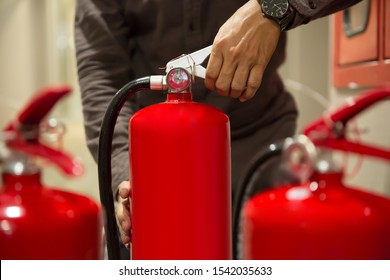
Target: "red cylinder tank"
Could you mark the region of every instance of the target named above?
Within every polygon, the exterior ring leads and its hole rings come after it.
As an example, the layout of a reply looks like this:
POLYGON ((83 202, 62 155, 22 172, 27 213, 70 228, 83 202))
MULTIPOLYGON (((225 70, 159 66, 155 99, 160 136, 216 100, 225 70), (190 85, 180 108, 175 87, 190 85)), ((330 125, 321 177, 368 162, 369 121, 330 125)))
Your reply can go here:
POLYGON ((390 200, 353 188, 345 187, 341 181, 342 173, 330 173, 328 174, 318 174, 308 183, 302 185, 288 186, 257 195, 247 202, 243 211, 243 259, 384 259, 390 259, 390 200))
POLYGON ((146 107, 135 114, 129 122, 130 183, 132 187, 131 221, 132 225, 132 259, 231 259, 231 230, 230 147, 229 119, 225 114, 212 107, 191 101, 191 93, 169 93, 166 102, 146 107))
POLYGON ((100 206, 88 198, 83 196, 59 190, 51 189, 41 185, 39 173, 21 175, 3 174, 3 185, 0 191, 0 259, 52 259, 59 260, 70 259, 74 260, 85 259, 99 259, 103 258, 102 249, 102 226, 100 206))

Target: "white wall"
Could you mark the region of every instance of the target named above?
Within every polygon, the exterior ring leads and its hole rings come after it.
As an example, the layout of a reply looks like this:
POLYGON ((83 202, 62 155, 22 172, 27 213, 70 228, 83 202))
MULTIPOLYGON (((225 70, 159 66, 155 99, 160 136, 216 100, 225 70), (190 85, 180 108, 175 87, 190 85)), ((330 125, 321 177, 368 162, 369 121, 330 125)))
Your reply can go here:
POLYGON ((39 60, 40 55, 36 48, 30 46, 37 44, 38 38, 36 35, 36 21, 32 19, 30 10, 32 9, 31 1, 21 1, 7 0, 0 2, 0 65, 1 73, 0 77, 1 95, 1 125, 4 125, 7 120, 9 114, 19 107, 22 102, 27 99, 33 90, 38 86, 37 84, 40 79, 40 72, 33 71, 39 60))
POLYGON ((328 104, 329 88, 329 42, 328 31, 329 29, 328 18, 323 18, 306 25, 301 26, 288 32, 287 55, 287 59, 280 72, 285 82, 286 87, 293 95, 297 103, 300 114, 298 121, 298 133, 307 124, 311 121, 321 116, 328 104))

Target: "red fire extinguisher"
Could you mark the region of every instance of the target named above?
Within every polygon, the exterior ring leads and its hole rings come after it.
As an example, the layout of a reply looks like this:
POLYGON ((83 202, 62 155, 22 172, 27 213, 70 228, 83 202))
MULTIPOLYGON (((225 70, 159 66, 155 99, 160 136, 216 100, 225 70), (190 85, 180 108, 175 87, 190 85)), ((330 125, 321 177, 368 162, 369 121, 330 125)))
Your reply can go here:
POLYGON ((109 106, 102 124, 99 147, 99 173, 100 195, 107 214, 106 223, 108 254, 110 259, 119 258, 118 241, 111 186, 111 145, 114 127, 120 109, 126 100, 136 92, 143 89, 162 90, 168 89, 167 98, 165 102, 147 107, 139 111, 129 121, 129 149, 131 196, 131 216, 132 232, 131 255, 133 259, 231 259, 231 226, 230 151, 229 119, 225 114, 214 108, 191 101, 191 85, 195 76, 204 78, 205 70, 200 64, 210 54, 211 46, 194 53, 183 56, 168 63, 166 69, 167 75, 146 77, 131 82, 118 91, 109 106))
POLYGON ((2 184, 0 191, 0 259, 56 259, 60 260, 67 259, 97 259, 102 258, 102 219, 100 206, 90 199, 84 196, 45 186, 41 181, 41 170, 35 162, 34 158, 42 158, 54 164, 62 170, 66 175, 75 176, 81 175, 83 171, 82 165, 73 157, 44 143, 40 132, 44 118, 58 100, 70 93, 70 88, 66 86, 46 87, 34 97, 24 108, 5 128, 0 134, 4 145, 0 147, 2 167, 2 184))
MULTIPOLYGON (((322 117, 306 127, 302 135, 285 141, 283 145, 272 145, 257 159, 260 166, 276 155, 281 157, 284 165, 299 181, 256 194, 245 201, 245 195, 241 195, 238 205, 243 206, 240 217, 236 212, 234 226, 237 244, 236 253, 238 257, 245 259, 390 259, 390 200, 386 198, 347 186, 343 182, 343 170, 332 159, 332 149, 390 160, 390 150, 367 145, 346 139, 345 130, 348 121, 374 103, 390 97, 390 88, 371 91, 352 99, 339 109, 322 117)), ((254 173, 255 168, 252 168, 251 173, 247 173, 246 183, 254 173)))

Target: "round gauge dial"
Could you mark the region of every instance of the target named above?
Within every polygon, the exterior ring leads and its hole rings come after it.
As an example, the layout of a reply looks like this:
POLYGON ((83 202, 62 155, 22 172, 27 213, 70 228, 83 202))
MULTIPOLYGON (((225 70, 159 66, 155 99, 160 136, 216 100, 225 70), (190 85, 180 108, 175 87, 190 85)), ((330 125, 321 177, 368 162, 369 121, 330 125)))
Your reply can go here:
POLYGON ((170 71, 167 76, 167 84, 170 90, 174 92, 179 92, 184 90, 188 88, 190 84, 191 80, 191 78, 189 74, 185 69, 181 68, 175 68, 171 70, 170 71))

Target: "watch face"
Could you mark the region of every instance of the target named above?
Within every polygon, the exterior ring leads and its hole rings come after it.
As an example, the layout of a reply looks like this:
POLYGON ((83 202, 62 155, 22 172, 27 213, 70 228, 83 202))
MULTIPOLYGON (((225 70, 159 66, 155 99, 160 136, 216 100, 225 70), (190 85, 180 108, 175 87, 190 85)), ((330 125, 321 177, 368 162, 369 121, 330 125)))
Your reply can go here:
POLYGON ((289 5, 288 0, 262 0, 261 3, 262 9, 264 13, 268 16, 275 18, 280 18, 287 12, 288 8, 289 5))

